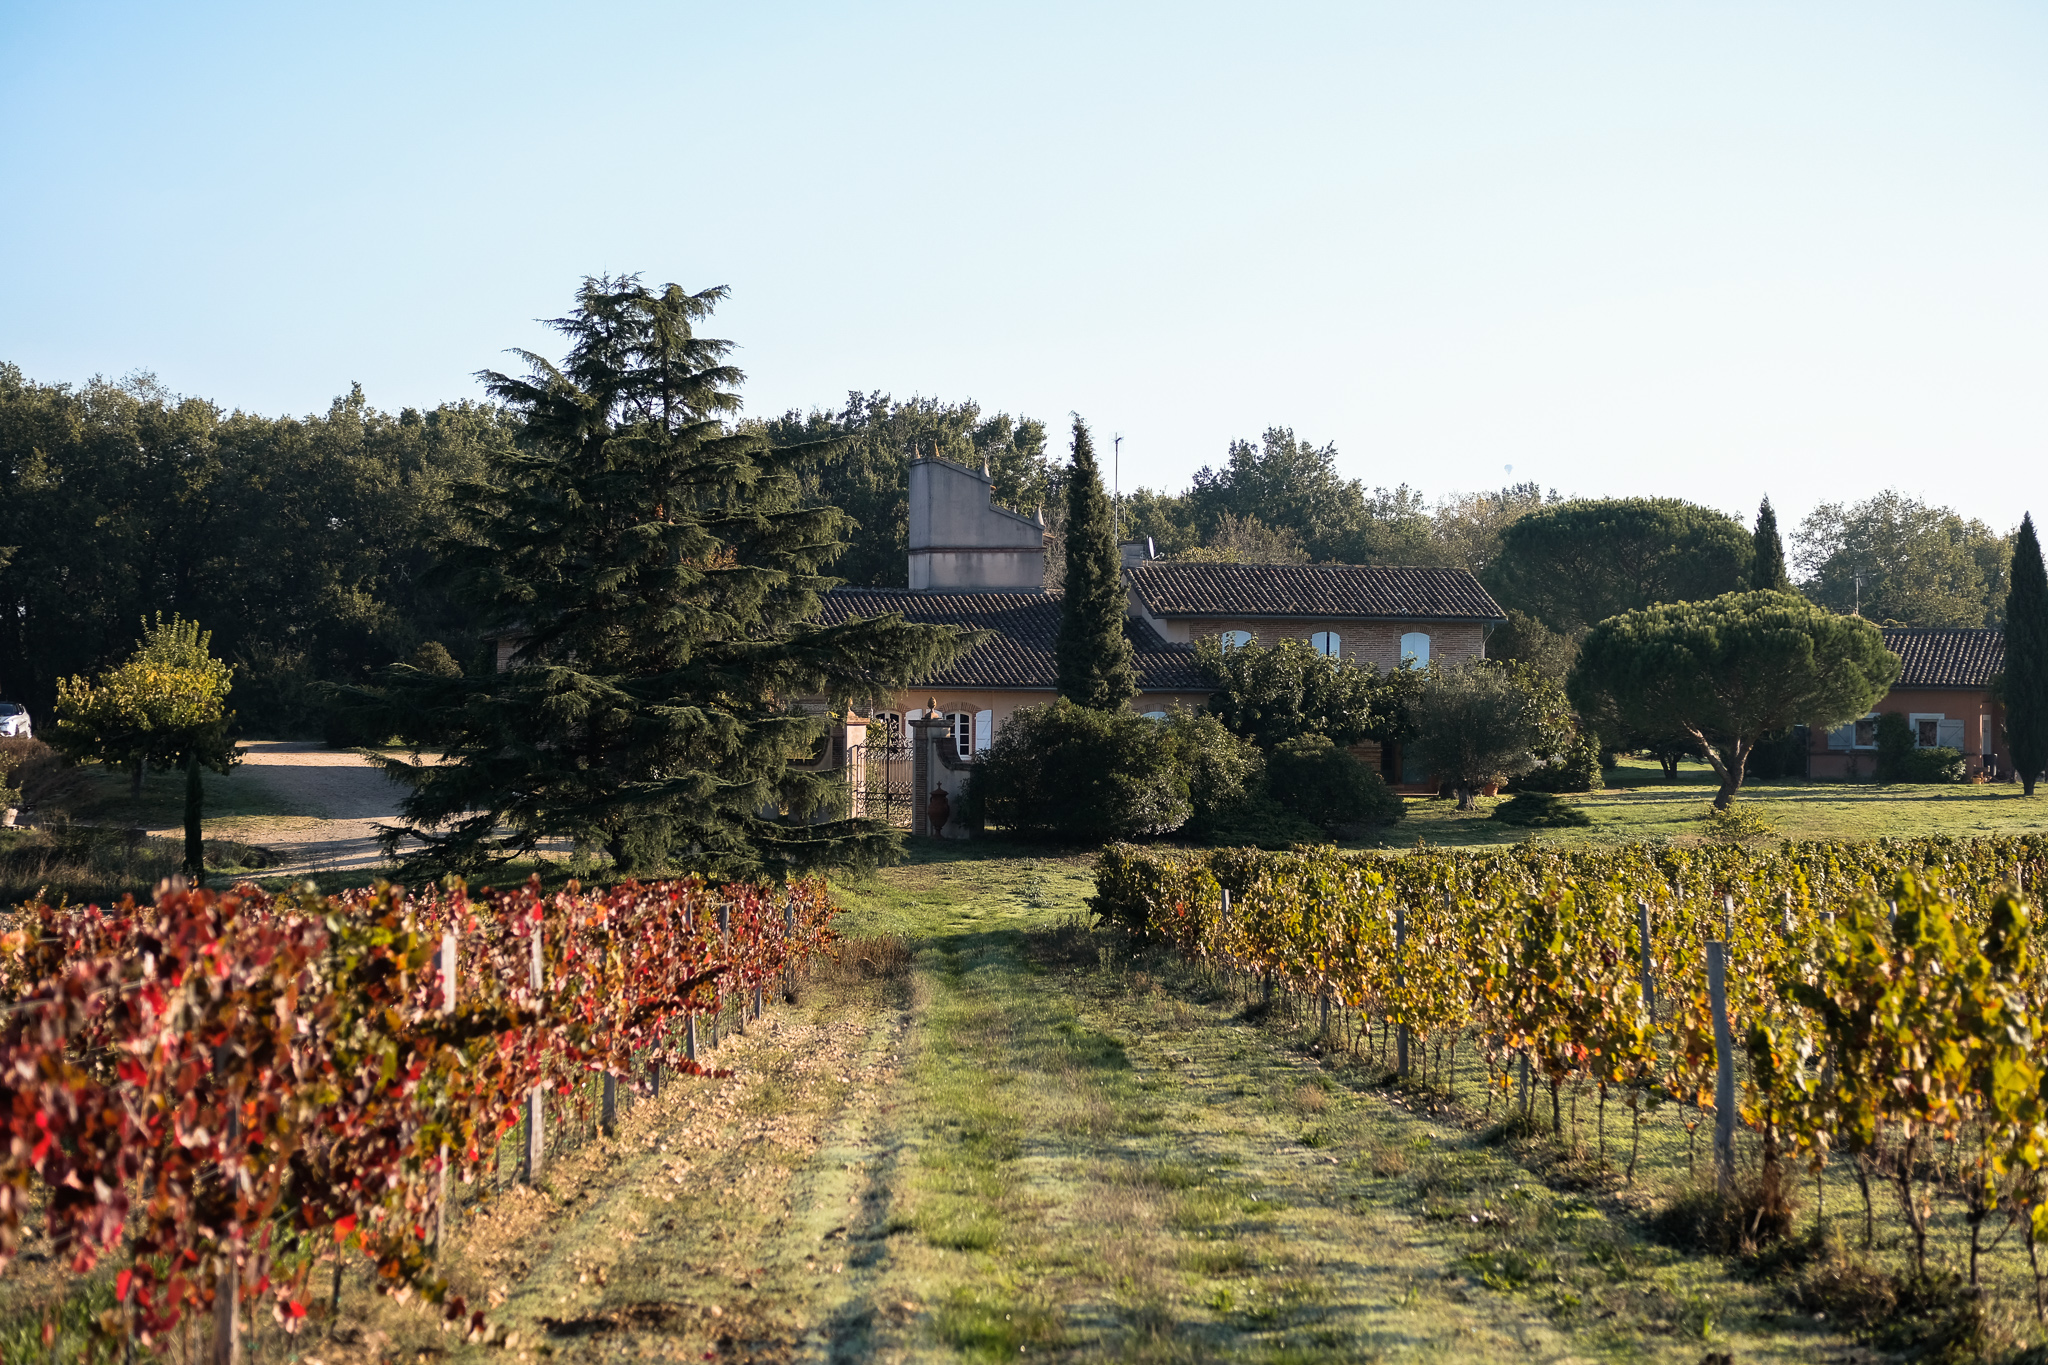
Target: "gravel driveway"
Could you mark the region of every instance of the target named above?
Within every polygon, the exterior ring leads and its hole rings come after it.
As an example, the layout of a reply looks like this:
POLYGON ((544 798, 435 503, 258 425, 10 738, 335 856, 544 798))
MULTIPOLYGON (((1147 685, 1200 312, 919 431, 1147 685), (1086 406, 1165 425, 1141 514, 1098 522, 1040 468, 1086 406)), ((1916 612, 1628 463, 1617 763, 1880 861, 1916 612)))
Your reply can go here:
MULTIPOLYGON (((403 790, 362 756, 312 743, 273 741, 246 742, 241 772, 262 785, 290 814, 208 820, 207 833, 270 848, 286 859, 275 874, 374 868, 386 863, 376 841, 378 823, 396 823, 403 790)), ((172 828, 150 832, 175 837, 183 830, 172 828)))

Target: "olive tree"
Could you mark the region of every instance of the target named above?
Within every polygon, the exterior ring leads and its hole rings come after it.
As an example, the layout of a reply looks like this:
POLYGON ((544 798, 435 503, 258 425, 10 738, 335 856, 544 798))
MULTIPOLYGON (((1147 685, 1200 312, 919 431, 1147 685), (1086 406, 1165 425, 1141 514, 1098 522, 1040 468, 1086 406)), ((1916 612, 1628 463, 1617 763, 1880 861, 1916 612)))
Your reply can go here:
POLYGON ((1437 670, 1427 677, 1410 709, 1414 730, 1413 745, 1436 778, 1451 780, 1461 810, 1471 810, 1477 789, 1504 781, 1537 766, 1536 750, 1546 736, 1547 711, 1538 695, 1509 669, 1484 660, 1469 660, 1457 667, 1437 670))
POLYGON ((1880 630, 1868 620, 1835 614, 1789 593, 1757 591, 1730 593, 1705 602, 1662 604, 1620 614, 1600 623, 1586 637, 1568 683, 1568 694, 1582 713, 1609 716, 1626 728, 1645 733, 1683 732, 1697 744, 1721 782, 1714 807, 1728 809, 1742 785, 1749 755, 1759 740, 1801 722, 1826 728, 1865 714, 1897 677, 1901 662, 1885 648, 1880 630))

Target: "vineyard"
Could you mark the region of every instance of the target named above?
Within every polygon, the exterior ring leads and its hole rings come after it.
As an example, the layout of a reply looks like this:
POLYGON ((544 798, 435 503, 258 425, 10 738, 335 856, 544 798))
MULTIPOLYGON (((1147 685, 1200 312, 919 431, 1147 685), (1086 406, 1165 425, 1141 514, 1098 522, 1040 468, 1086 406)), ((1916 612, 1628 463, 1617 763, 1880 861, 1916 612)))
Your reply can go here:
POLYGON ((2022 1247, 2037 1312, 2048 1322, 2048 1279, 2039 1248, 2048 1233, 2048 1080, 2036 1044, 2048 1031, 2048 976, 2026 891, 2048 873, 2048 839, 2030 838, 1786 845, 1774 853, 1639 846, 1611 852, 1549 852, 1530 845, 1489 857, 1421 852, 1398 858, 1320 850, 1173 854, 1114 846, 1098 862, 1098 913, 1170 942, 1180 954, 1311 1020, 1333 1044, 1365 1052, 1421 1085, 1454 1090, 1461 1067, 1484 1091, 1461 1097, 1487 1118, 1530 1129, 1577 1133, 1580 1095, 1592 1103, 1599 1160, 1633 1182, 1646 1126, 1677 1125, 1687 1159, 1715 1166, 1741 1242, 1765 1244, 1794 1233, 1794 1200, 1809 1177, 1821 1217, 1830 1166, 1846 1166, 1862 1202, 1853 1227, 1867 1246, 1883 1199, 1903 1221, 1908 1274, 1955 1273, 1977 1291, 1994 1246, 2022 1247))
POLYGON ((163 1351, 196 1318, 211 1318, 215 1360, 233 1359, 239 1326, 259 1312, 289 1331, 326 1310, 316 1272, 328 1265, 337 1296, 345 1262, 369 1266, 387 1293, 434 1304, 450 1326, 476 1341, 491 1329, 435 1268, 451 1209, 517 1167, 530 1180, 568 1133, 605 1126, 635 1089, 658 1090, 665 1076, 710 1074, 701 1058, 725 1017, 754 1018, 830 940, 833 907, 818 881, 768 887, 683 881, 544 895, 537 884, 503 893, 364 891, 333 897, 161 889, 153 903, 95 907, 25 906, 0 942, 0 986, 9 1001, 0 1050, 10 1144, 0 1174, 0 1265, 16 1256, 35 1218, 73 1275, 113 1269, 115 1305, 93 1325, 104 1342, 163 1351))

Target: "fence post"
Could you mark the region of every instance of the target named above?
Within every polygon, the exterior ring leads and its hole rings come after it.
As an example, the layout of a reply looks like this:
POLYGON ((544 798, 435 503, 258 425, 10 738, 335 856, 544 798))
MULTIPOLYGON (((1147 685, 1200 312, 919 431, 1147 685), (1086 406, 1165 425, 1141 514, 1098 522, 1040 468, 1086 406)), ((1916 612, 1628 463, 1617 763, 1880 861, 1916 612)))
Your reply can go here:
POLYGON ((1723 942, 1732 957, 1732 927, 1735 908, 1735 900, 1732 893, 1724 895, 1724 929, 1723 942))
MULTIPOLYGON (((457 939, 453 930, 445 931, 439 951, 439 967, 442 995, 440 1013, 444 1016, 452 1016, 456 1008, 458 986, 457 979, 457 939)), ((435 1258, 445 1244, 446 1220, 449 1195, 449 1148, 444 1142, 440 1148, 440 1163, 433 1246, 435 1258)))
POLYGON ((1715 1134, 1714 1142, 1717 1170, 1717 1187, 1724 1196, 1730 1193, 1733 1184, 1734 1134, 1734 1063, 1732 1034, 1727 1011, 1726 970, 1726 944, 1710 941, 1707 945, 1709 994, 1714 1026, 1717 1063, 1715 1134))
MULTIPOLYGON (((536 1085, 530 1092, 528 1100, 528 1126, 524 1176, 526 1184, 535 1185, 544 1169, 544 1114, 543 1087, 536 1085)), ((542 945, 542 925, 536 922, 530 941, 529 985, 537 997, 543 986, 542 945)))
MULTIPOLYGON (((1405 957, 1406 922, 1405 907, 1397 902, 1395 913, 1395 925, 1396 953, 1395 980, 1397 987, 1404 983, 1404 974, 1402 967, 1405 957)), ((1409 1054, 1410 1032, 1405 1020, 1397 1026, 1396 1034, 1397 1054, 1397 1074, 1405 1078, 1409 1073, 1409 1054)))
MULTIPOLYGON (((721 951, 729 951, 730 919, 730 906, 721 900, 718 909, 718 923, 721 940, 721 951)), ((719 1008, 713 1013, 711 1043, 714 1049, 719 1046, 722 1021, 724 1011, 722 982, 718 990, 719 1008)))
POLYGON ((1647 1016, 1653 1026, 1656 1018, 1656 1004, 1652 966, 1651 934, 1647 901, 1638 900, 1638 921, 1640 952, 1640 980, 1647 1016))
POLYGON ((1519 1059, 1519 1085, 1518 1108, 1525 1116, 1529 1112, 1530 1096, 1530 1063, 1526 1048, 1521 1051, 1519 1059))
MULTIPOLYGON (((215 1300, 215 1327, 212 1358, 213 1365, 240 1365, 241 1347, 239 1328, 239 1265, 235 1254, 230 1249, 216 1287, 215 1300)), ((231 1149, 239 1140, 240 1127, 238 1110, 230 1109, 226 1130, 227 1146, 231 1149)), ((215 1055, 216 1082, 220 1083, 226 1049, 224 1045, 215 1055)), ((338 1259, 341 1247, 337 1244, 336 1253, 338 1259)), ((53 1344, 52 1359, 56 1356, 53 1344)))

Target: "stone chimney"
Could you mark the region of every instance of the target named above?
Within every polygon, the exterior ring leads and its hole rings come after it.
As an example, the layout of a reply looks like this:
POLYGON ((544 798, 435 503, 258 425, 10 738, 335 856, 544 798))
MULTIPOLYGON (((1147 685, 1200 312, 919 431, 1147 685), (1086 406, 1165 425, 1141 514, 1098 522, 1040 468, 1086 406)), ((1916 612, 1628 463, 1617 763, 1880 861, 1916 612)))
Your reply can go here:
POLYGON ((908 469, 908 583, 913 590, 1043 592, 1046 530, 1039 519, 992 505, 992 479, 986 471, 977 471, 933 456, 913 460, 908 469))

